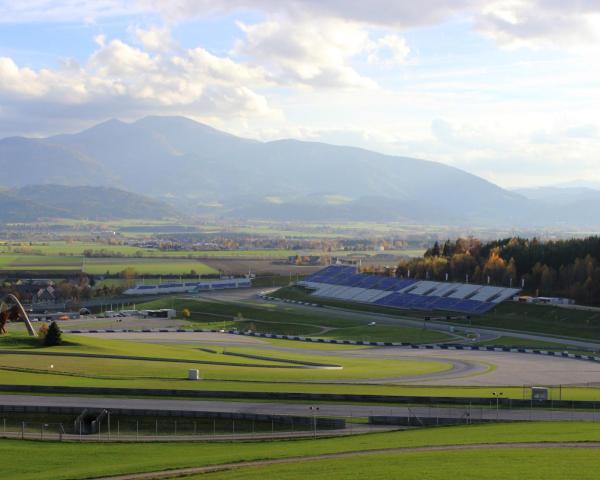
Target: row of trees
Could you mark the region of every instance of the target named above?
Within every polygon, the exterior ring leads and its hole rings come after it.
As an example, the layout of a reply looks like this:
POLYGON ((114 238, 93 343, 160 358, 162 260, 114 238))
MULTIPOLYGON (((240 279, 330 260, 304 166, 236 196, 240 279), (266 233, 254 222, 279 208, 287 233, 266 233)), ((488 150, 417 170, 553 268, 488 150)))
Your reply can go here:
POLYGON ((427 250, 423 258, 401 261, 396 272, 397 276, 424 279, 457 281, 519 287, 523 286, 525 292, 537 295, 552 296, 565 296, 586 304, 600 304, 600 237, 551 241, 543 241, 536 239, 510 238, 484 243, 475 238, 469 237, 435 244, 427 250))

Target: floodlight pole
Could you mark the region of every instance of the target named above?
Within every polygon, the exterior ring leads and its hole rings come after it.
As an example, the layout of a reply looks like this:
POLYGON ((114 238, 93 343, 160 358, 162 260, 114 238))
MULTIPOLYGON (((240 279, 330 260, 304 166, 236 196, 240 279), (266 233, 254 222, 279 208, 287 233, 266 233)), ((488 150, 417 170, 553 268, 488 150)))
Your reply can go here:
POLYGON ((492 392, 492 394, 496 399, 497 407, 496 411, 497 413, 496 418, 498 421, 499 417, 499 399, 502 394, 503 396, 503 392, 492 392))
POLYGON ((319 407, 314 407, 312 406, 308 408, 312 411, 313 415, 313 438, 316 439, 317 437, 317 428, 316 417, 316 413, 319 409, 319 407))

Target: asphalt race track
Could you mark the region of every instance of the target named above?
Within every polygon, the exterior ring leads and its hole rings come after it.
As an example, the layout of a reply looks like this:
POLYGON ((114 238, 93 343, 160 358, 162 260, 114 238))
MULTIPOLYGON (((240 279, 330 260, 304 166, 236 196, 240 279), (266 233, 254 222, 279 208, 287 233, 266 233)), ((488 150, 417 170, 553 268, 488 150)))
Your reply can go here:
POLYGON ((421 350, 402 347, 353 348, 347 349, 318 349, 304 348, 298 350, 291 347, 275 345, 263 339, 222 333, 196 332, 118 332, 112 333, 85 334, 105 338, 122 339, 153 343, 198 343, 206 345, 259 347, 275 351, 302 353, 321 356, 378 358, 383 359, 436 361, 452 364, 452 369, 442 372, 411 377, 397 378, 386 376, 383 368, 380 377, 363 380, 356 380, 356 383, 411 383, 427 385, 441 385, 458 386, 462 385, 481 386, 501 385, 506 386, 541 385, 573 385, 595 383, 600 384, 600 363, 564 358, 521 353, 485 351, 447 350, 421 350))

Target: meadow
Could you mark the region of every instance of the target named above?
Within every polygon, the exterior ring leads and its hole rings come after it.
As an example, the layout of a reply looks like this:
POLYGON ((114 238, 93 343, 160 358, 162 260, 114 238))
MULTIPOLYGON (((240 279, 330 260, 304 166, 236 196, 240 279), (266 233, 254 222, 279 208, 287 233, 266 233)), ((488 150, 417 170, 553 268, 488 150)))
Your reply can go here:
POLYGON ((455 476, 462 478, 596 478, 600 460, 596 450, 586 449, 584 442, 600 442, 600 425, 595 423, 559 422, 532 423, 489 424, 431 428, 312 440, 294 440, 209 443, 70 443, 48 442, 43 443, 43 454, 31 454, 41 448, 42 444, 32 441, 0 440, 0 450, 3 454, 3 467, 0 471, 0 479, 41 480, 56 480, 79 479, 120 474, 263 460, 288 458, 298 460, 292 464, 275 467, 250 468, 206 475, 199 478, 246 478, 312 478, 396 478, 401 473, 403 478, 448 478, 455 476), (488 445, 481 451, 405 452, 387 453, 311 462, 302 461, 304 457, 327 454, 365 452, 382 449, 445 446, 457 446, 462 445, 488 445), (491 450, 494 444, 509 444, 517 442, 573 442, 574 449, 553 449, 549 446, 536 449, 491 450), (438 465, 447 467, 445 477, 441 468, 431 462, 436 459, 445 461, 438 465), (366 470, 350 458, 363 462, 366 470), (503 477, 493 476, 494 472, 501 472, 503 477))
POLYGON ((304 351, 276 352, 256 346, 246 347, 209 347, 214 353, 201 349, 202 345, 194 344, 172 345, 161 345, 120 340, 110 340, 71 335, 65 335, 67 344, 62 346, 36 349, 26 337, 20 344, 14 333, 11 341, 9 336, 0 338, 0 348, 6 347, 15 353, 0 355, 0 382, 6 384, 29 384, 83 386, 89 385, 152 388, 204 388, 217 389, 220 384, 234 390, 241 385, 253 385, 258 392, 265 383, 275 390, 280 385, 294 386, 302 390, 303 383, 336 381, 385 377, 405 377, 447 371, 451 366, 443 362, 415 360, 380 360, 332 355, 322 356, 310 354, 304 351), (186 381, 187 369, 198 368, 202 371, 203 382, 195 383, 186 381), (332 369, 299 368, 296 362, 337 367, 332 369), (257 359, 234 355, 237 353, 262 357, 257 359), (102 355, 102 358, 91 358, 88 354, 102 355), (80 356, 62 356, 58 353, 67 353, 80 356), (43 357, 36 354, 43 351, 43 357))
POLYGON ((191 311, 190 320, 200 324, 219 325, 219 320, 227 321, 226 328, 237 328, 241 330, 252 329, 262 332, 291 335, 312 335, 324 338, 347 340, 378 341, 418 343, 430 343, 447 341, 456 337, 445 333, 421 328, 380 324, 369 326, 369 320, 346 316, 342 313, 329 310, 320 312, 310 311, 287 304, 270 304, 254 302, 236 303, 177 298, 164 298, 137 306, 146 309, 173 308, 181 312, 185 307, 191 311))
MULTIPOLYGON (((478 448, 475 452, 466 450, 430 451, 369 455, 357 455, 347 458, 311 461, 306 462, 301 459, 286 464, 257 467, 243 467, 239 469, 210 474, 211 480, 257 480, 267 478, 277 478, 281 480, 290 480, 303 478, 337 480, 352 478, 393 478, 401 475, 402 480, 446 480, 454 476, 467 480, 487 480, 505 478, 520 478, 524 475, 533 479, 565 479, 575 474, 578 479, 596 479, 600 461, 597 449, 573 447, 569 449, 548 447, 540 449, 516 448, 512 449, 478 448)), ((187 477, 191 480, 206 479, 205 475, 187 477)))

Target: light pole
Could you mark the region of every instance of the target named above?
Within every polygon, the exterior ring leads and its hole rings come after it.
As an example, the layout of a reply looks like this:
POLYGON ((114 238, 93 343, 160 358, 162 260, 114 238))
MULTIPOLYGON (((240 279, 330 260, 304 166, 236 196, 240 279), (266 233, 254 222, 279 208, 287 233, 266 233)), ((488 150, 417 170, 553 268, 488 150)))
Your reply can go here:
POLYGON ((499 417, 499 399, 503 394, 503 392, 492 392, 492 395, 496 398, 497 410, 496 408, 497 414, 496 416, 498 421, 499 417))
POLYGON ((317 436, 317 430, 316 415, 319 410, 319 407, 316 407, 312 406, 308 408, 312 411, 313 415, 313 434, 315 440, 317 436))

